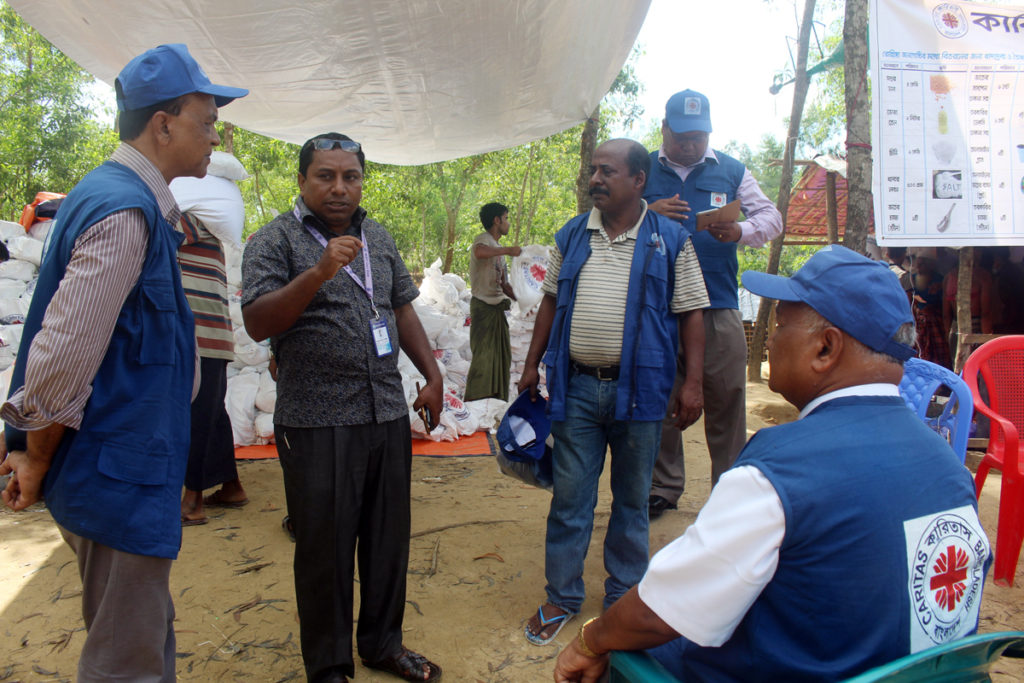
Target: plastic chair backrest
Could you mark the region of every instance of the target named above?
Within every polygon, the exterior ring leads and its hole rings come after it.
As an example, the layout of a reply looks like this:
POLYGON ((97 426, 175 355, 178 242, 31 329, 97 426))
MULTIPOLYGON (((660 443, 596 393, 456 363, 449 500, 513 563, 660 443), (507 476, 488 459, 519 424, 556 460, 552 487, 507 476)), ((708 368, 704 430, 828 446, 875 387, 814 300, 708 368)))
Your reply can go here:
POLYGON ((876 682, 895 683, 971 683, 990 680, 988 672, 993 663, 1003 655, 1018 657, 1024 656, 1024 631, 979 634, 928 649, 875 668, 855 677, 848 679, 844 683, 872 683, 876 682))
MULTIPOLYGON (((972 683, 990 680, 988 673, 993 663, 1004 655, 1019 658, 1024 657, 1024 630, 974 635, 916 653, 877 667, 845 681, 844 683, 972 683)), ((609 683, 679 683, 659 662, 645 652, 613 651, 611 655, 609 683)))
POLYGON ((946 439, 961 462, 965 462, 967 446, 974 407, 971 391, 966 382, 953 372, 937 364, 917 358, 911 358, 904 363, 904 374, 899 386, 899 392, 908 406, 930 427, 946 439), (931 398, 942 385, 950 388, 951 395, 942 412, 938 417, 928 417, 927 413, 931 398))
MULTIPOLYGON (((973 391, 979 388, 978 375, 983 380, 988 396, 987 404, 994 412, 1010 421, 1016 428, 1019 436, 1024 434, 1024 335, 1007 335, 987 342, 974 351, 967 360, 963 373, 964 377, 973 391)), ((975 396, 982 397, 979 391, 975 396)))
POLYGON ((680 683, 677 679, 660 663, 644 651, 613 651, 610 656, 609 673, 609 683, 680 683))

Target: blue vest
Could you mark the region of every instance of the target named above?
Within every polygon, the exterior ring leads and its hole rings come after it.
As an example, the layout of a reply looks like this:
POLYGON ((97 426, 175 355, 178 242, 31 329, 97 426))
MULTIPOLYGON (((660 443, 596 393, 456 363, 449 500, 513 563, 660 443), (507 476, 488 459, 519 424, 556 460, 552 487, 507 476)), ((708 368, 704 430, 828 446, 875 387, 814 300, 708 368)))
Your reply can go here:
POLYGON ((657 150, 651 153, 651 172, 645 189, 644 198, 649 203, 678 194, 690 206, 690 217, 682 224, 692 235, 694 247, 700 262, 709 296, 711 309, 738 309, 738 275, 737 243, 721 243, 705 231, 696 231, 696 213, 712 208, 712 193, 724 194, 724 204, 733 201, 744 175, 746 168, 741 162, 715 149, 718 164, 709 158, 690 172, 683 184, 675 171, 660 163, 657 150))
POLYGON ((973 481, 947 444, 916 417, 899 397, 847 397, 830 400, 799 421, 757 432, 734 464, 756 466, 772 484, 781 499, 787 523, 776 572, 725 645, 715 648, 686 643, 682 661, 687 681, 839 681, 924 648, 975 632, 984 576, 990 563, 989 547, 977 517, 973 481), (965 591, 946 610, 944 577, 949 570, 965 591), (954 568, 944 564, 949 546, 963 550, 954 568))
MULTIPOLYGON (((11 394, 24 385, 26 362, 47 307, 62 280, 78 235, 102 219, 122 209, 142 209, 149 227, 149 241, 141 275, 123 304, 108 348, 93 383, 79 431, 67 430, 44 481, 43 494, 55 521, 76 534, 129 553, 175 559, 181 543, 180 496, 188 454, 195 345, 192 315, 182 290, 175 252, 183 237, 161 216, 155 197, 138 175, 122 165, 109 161, 88 174, 65 199, 59 211, 26 320, 24 332, 11 383, 11 394)), ((5 434, 10 448, 24 448, 25 434, 8 426, 5 434)))
MULTIPOLYGON (((664 418, 673 381, 678 332, 677 316, 669 310, 675 280, 674 263, 688 235, 674 222, 649 210, 638 231, 629 278, 615 415, 616 420, 660 420, 664 418)), ((590 255, 590 231, 586 228, 589 214, 582 214, 566 223, 554 237, 563 260, 559 272, 555 314, 544 359, 549 397, 549 411, 553 421, 565 421, 565 398, 570 366, 569 339, 579 273, 590 255)))

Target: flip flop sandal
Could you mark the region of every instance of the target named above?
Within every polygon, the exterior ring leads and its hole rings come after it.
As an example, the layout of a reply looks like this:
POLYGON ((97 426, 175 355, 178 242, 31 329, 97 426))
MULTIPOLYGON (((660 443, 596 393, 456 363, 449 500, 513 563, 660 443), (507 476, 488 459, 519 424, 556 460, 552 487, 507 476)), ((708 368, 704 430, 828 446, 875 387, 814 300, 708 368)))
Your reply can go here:
POLYGON ((562 629, 575 615, 570 613, 566 613, 547 619, 544 617, 543 606, 538 608, 538 617, 541 627, 541 633, 535 634, 530 631, 528 624, 524 625, 524 635, 529 642, 535 645, 541 646, 549 644, 555 639, 562 629), (551 624, 557 624, 557 628, 546 638, 543 635, 544 630, 551 624))
POLYGON ((249 503, 249 499, 247 498, 237 501, 224 500, 221 496, 221 491, 219 490, 208 496, 204 497, 203 502, 204 506, 208 507, 233 508, 239 508, 243 507, 249 503))
POLYGON ((200 518, 194 519, 189 519, 182 516, 181 523, 183 527, 190 526, 206 525, 209 521, 209 518, 205 516, 200 518))
POLYGON ((392 657, 375 662, 370 662, 362 659, 362 665, 368 668, 387 672, 408 681, 437 681, 441 679, 442 671, 439 666, 431 662, 424 656, 402 647, 402 651, 392 657), (424 666, 429 671, 428 676, 424 679, 423 674, 424 666))

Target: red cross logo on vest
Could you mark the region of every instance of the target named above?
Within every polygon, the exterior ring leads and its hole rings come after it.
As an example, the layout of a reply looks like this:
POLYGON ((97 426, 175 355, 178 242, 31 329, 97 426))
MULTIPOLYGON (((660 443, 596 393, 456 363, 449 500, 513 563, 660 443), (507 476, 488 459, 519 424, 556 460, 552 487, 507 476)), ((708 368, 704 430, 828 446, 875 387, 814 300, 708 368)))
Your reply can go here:
POLYGON ((944 553, 937 557, 933 566, 934 575, 930 578, 930 589, 936 591, 935 600, 939 607, 949 611, 953 611, 961 599, 965 590, 969 560, 967 554, 961 549, 949 544, 944 553))

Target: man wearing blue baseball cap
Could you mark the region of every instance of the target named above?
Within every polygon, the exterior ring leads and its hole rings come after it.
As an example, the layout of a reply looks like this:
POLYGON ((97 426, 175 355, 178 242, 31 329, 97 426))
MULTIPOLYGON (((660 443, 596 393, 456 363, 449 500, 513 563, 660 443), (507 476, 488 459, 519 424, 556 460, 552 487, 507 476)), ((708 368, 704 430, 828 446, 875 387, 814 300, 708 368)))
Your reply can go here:
MULTIPOLYGON (((782 217, 772 202, 764 195, 753 176, 740 161, 708 146, 712 126, 708 97, 691 89, 675 93, 668 101, 662 127, 662 146, 651 153, 651 173, 644 195, 652 210, 679 222, 693 233, 693 244, 702 269, 711 304, 704 312, 706 346, 703 362, 704 424, 713 484, 732 463, 746 441, 746 339, 738 306, 738 246, 761 247, 782 232, 782 217), (696 213, 722 207, 737 199, 746 220, 715 222, 703 230, 697 230, 696 213)), ((649 503, 650 518, 657 518, 667 509, 674 509, 686 483, 681 436, 668 415, 663 426, 659 457, 655 465, 649 503)), ((683 360, 677 362, 676 386, 681 386, 685 378, 683 360)))
POLYGON ((559 657, 555 681, 595 680, 606 665, 608 650, 654 648, 650 653, 683 681, 843 680, 896 658, 975 633, 990 548, 978 518, 972 479, 945 441, 921 422, 897 394, 904 360, 914 355, 914 321, 904 292, 887 267, 838 245, 818 251, 791 279, 746 271, 743 286, 762 296, 779 299, 776 327, 768 342, 771 367, 770 386, 800 410, 798 421, 757 432, 721 479, 692 527, 654 556, 642 581, 601 617, 588 623, 559 657))
POLYGON ((176 256, 183 235, 173 229, 181 214, 167 184, 178 176, 204 177, 212 150, 220 141, 215 127, 218 107, 246 94, 247 90, 213 84, 182 44, 157 46, 132 60, 115 79, 120 146, 106 163, 91 172, 69 193, 60 208, 39 273, 11 383, 11 393, 0 414, 7 425, 0 474, 14 472, 2 498, 13 510, 21 510, 43 497, 61 532, 78 557, 86 635, 78 668, 78 681, 175 681, 174 610, 168 584, 170 569, 181 543, 179 498, 188 454, 190 402, 197 388, 197 354, 192 315, 182 290, 176 256))

